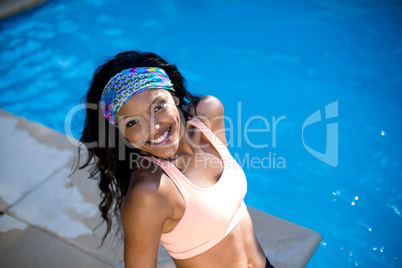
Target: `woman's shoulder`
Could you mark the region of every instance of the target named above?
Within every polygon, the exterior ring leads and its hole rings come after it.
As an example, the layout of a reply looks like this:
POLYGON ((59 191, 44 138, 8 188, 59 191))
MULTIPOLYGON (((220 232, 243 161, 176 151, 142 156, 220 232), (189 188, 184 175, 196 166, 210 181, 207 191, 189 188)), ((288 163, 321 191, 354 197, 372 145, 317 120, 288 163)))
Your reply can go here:
POLYGON ((216 97, 209 95, 205 95, 207 96, 202 97, 195 109, 195 110, 191 111, 194 113, 189 112, 194 116, 196 116, 209 128, 210 128, 213 133, 226 145, 226 137, 224 129, 225 129, 224 122, 224 110, 223 105, 220 100, 216 97))
POLYGON ((152 166, 153 167, 143 168, 133 171, 131 175, 129 188, 123 202, 121 210, 122 221, 123 221, 132 217, 137 217, 142 214, 157 210, 166 218, 170 217, 174 208, 169 201, 168 191, 166 183, 164 183, 164 178, 166 175, 158 167, 152 166))
POLYGON ((215 118, 213 117, 218 117, 223 116, 224 111, 223 106, 223 105, 220 100, 216 97, 211 95, 206 95, 201 98, 196 108, 196 112, 198 116, 206 118, 210 120, 215 118))

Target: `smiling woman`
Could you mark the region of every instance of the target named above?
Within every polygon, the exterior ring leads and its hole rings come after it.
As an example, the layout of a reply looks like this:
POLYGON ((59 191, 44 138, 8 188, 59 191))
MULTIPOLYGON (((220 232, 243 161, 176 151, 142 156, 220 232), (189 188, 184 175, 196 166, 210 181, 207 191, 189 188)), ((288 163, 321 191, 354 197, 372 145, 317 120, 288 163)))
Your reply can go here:
POLYGON ((108 227, 104 240, 112 228, 112 218, 116 218, 124 233, 124 261, 126 267, 156 267, 159 241, 163 244, 170 254, 177 267, 272 267, 267 259, 256 238, 250 216, 243 200, 247 190, 247 184, 244 172, 228 151, 224 128, 222 103, 213 96, 196 97, 191 94, 184 87, 185 80, 173 64, 169 64, 156 54, 131 51, 117 55, 96 69, 86 97, 87 107, 85 126, 81 140, 87 147, 89 156, 82 168, 89 165, 93 159, 96 163, 92 175, 99 175, 103 201, 99 207, 108 227))

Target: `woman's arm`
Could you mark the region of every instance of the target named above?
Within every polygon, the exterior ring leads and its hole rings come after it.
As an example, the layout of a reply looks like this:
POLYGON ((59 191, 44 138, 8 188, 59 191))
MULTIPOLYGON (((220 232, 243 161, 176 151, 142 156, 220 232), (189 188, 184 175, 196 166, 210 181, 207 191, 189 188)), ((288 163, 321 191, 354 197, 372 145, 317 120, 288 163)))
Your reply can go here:
POLYGON ((122 207, 122 223, 125 237, 124 240, 124 262, 126 268, 147 267, 156 267, 157 263, 157 258, 158 248, 165 220, 171 217, 174 212, 174 208, 160 189, 160 179, 155 178, 155 173, 148 175, 141 172, 141 179, 131 187, 122 207))

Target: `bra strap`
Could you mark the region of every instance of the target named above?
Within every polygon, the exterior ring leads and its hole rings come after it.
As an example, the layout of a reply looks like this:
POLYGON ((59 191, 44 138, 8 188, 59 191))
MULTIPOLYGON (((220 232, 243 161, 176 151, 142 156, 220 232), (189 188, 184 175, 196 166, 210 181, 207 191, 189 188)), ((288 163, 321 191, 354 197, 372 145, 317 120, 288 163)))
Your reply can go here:
POLYGON ((211 130, 211 129, 206 126, 199 118, 195 117, 192 118, 192 119, 188 121, 190 124, 200 129, 212 144, 220 153, 221 155, 225 155, 227 152, 227 147, 211 130))
POLYGON ((187 206, 188 200, 187 191, 186 191, 182 181, 181 178, 183 175, 171 162, 164 160, 159 159, 151 155, 147 156, 139 156, 146 159, 152 162, 162 168, 162 169, 165 173, 173 182, 178 189, 182 196, 184 200, 185 204, 185 206, 187 206))

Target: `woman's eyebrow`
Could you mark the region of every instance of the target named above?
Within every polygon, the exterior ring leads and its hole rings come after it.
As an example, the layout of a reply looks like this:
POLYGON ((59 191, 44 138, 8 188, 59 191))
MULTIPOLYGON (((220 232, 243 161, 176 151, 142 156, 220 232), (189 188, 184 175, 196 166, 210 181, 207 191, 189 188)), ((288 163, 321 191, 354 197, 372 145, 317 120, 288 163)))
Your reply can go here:
MULTIPOLYGON (((152 107, 156 101, 162 97, 163 96, 158 96, 158 97, 153 100, 153 102, 149 105, 149 109, 151 112, 152 107)), ((126 116, 120 119, 119 122, 121 122, 121 121, 126 119, 126 118, 134 116, 135 115, 130 115, 126 116)))

